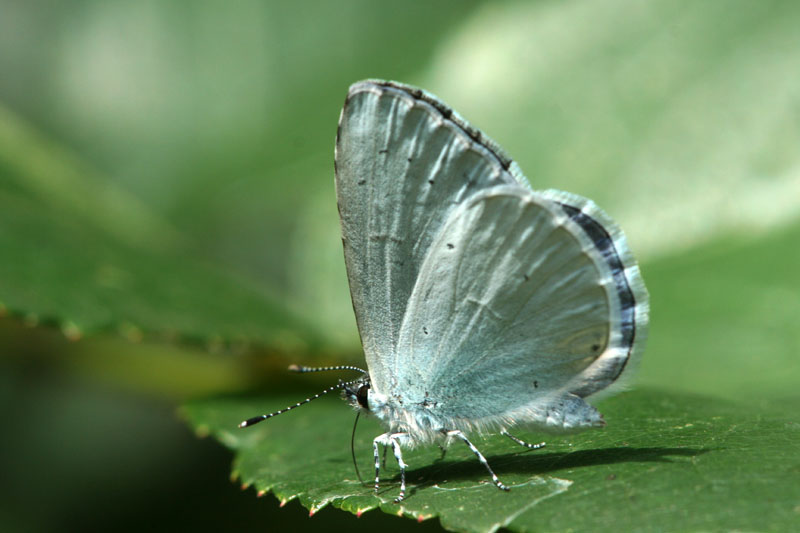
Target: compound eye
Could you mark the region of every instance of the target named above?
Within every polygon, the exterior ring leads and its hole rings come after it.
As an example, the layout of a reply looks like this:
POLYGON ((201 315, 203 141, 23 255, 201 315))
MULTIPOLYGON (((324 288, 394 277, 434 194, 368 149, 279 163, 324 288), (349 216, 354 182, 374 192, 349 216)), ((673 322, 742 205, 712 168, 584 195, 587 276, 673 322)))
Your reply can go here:
POLYGON ((369 410, 368 403, 368 395, 369 385, 363 385, 357 390, 356 396, 358 403, 363 409, 369 410))

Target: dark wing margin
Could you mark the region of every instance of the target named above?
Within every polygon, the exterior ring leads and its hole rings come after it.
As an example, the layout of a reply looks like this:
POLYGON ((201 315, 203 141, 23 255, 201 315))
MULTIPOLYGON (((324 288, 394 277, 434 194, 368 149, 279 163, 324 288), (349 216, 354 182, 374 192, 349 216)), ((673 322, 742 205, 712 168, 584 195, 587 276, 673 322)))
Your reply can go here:
POLYGON ((626 384, 620 377, 630 375, 629 366, 635 366, 644 350, 648 334, 649 324, 649 295, 642 278, 640 270, 628 246, 626 237, 616 222, 592 201, 575 194, 557 190, 541 191, 542 195, 556 202, 572 221, 576 223, 594 244, 606 263, 615 283, 618 312, 617 318, 612 325, 612 329, 617 332, 617 345, 627 356, 603 363, 608 366, 602 373, 610 377, 611 381, 591 379, 586 380, 570 391, 581 397, 587 397, 600 391, 611 392, 626 384), (615 387, 608 388, 613 383, 615 387))

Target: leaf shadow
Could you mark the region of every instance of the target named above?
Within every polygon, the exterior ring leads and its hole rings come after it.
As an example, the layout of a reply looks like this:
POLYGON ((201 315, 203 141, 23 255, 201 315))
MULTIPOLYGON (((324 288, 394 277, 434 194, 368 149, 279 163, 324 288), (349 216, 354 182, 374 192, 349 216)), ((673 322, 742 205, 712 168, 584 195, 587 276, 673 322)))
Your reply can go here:
MULTIPOLYGON (((543 453, 539 451, 513 452, 505 454, 488 456, 487 461, 502 481, 504 474, 526 474, 532 476, 579 468, 626 463, 672 463, 670 456, 693 457, 714 451, 708 448, 666 447, 622 447, 543 453)), ((422 467, 407 470, 407 479, 412 481, 413 485, 409 486, 409 496, 419 489, 426 488, 443 482, 471 480, 486 482, 490 481, 487 471, 475 456, 449 461, 444 459, 422 467)), ((399 481, 399 474, 393 476, 392 481, 399 481)))

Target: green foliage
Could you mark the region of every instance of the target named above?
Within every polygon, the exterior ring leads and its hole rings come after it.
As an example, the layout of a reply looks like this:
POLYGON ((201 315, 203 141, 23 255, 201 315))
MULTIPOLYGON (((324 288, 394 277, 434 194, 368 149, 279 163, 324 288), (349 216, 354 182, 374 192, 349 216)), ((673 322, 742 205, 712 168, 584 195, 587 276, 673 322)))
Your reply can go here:
MULTIPOLYGON (((349 83, 369 76, 396 79, 430 89, 509 150, 537 188, 555 187, 592 197, 624 227, 652 295, 652 332, 637 379, 644 389, 601 403, 609 428, 548 440, 547 449, 527 453, 501 437, 477 442, 503 479, 516 488, 506 495, 496 490, 470 452, 456 444, 443 461, 437 448, 408 451, 410 498, 397 507, 397 470, 390 458, 379 497, 355 481, 347 447, 352 414, 332 400, 324 400, 246 431, 234 427, 242 418, 283 407, 306 396, 275 391, 283 376, 269 376, 270 394, 191 402, 184 411, 197 430, 209 432, 235 452, 235 472, 242 482, 316 509, 325 506, 440 519, 447 528, 482 531, 503 524, 514 530, 792 530, 800 521, 798 437, 800 318, 800 74, 800 3, 789 0, 621 0, 546 2, 314 2, 164 3, 79 1, 41 5, 0 1, 0 257, 0 317, 0 397, 11 406, 3 489, 26 502, 5 498, 0 513, 25 531, 35 516, 50 530, 69 516, 113 512, 130 499, 102 490, 108 501, 70 488, 94 476, 92 487, 130 487, 136 473, 147 503, 134 505, 137 516, 159 516, 151 475, 178 461, 162 451, 177 439, 150 446, 168 423, 145 424, 152 399, 250 387, 284 359, 362 363, 344 272, 332 180, 332 151, 338 113, 349 83), (142 345, 96 334, 110 331, 153 341, 142 345), (39 479, 54 479, 48 505, 41 505, 39 479), (203 348, 231 342, 243 358, 203 348), (149 467, 120 467, 119 450, 149 467), (142 405, 126 411, 127 399, 104 400, 133 392, 142 405), (118 444, 128 423, 138 438, 118 444), (111 458, 86 453, 87 439, 111 458), (81 401, 86 381, 99 389, 81 401), (64 374, 74 378, 73 388, 59 386, 64 374), (200 341, 189 349, 172 339, 200 341), (53 452, 51 442, 72 443, 53 452)), ((362 419, 355 447, 364 480, 372 477, 371 442, 379 427, 362 419)), ((168 497, 196 488, 193 476, 180 472, 158 479, 168 497)), ((193 493, 189 507, 199 522, 204 500, 193 493)))
MULTIPOLYGON (((296 498, 313 512, 329 504, 357 514, 373 509, 423 520, 438 517, 445 529, 474 532, 494 531, 501 526, 516 531, 714 530, 787 530, 797 524, 800 487, 796 482, 800 460, 800 422, 795 405, 770 406, 765 410, 715 399, 650 389, 622 395, 599 404, 609 427, 568 436, 550 436, 544 449, 529 452, 501 436, 475 441, 502 480, 513 488, 508 494, 496 489, 486 472, 467 448, 453 442, 443 461, 436 446, 407 452, 409 495, 401 505, 392 502, 398 491, 398 470, 390 453, 378 496, 372 492, 372 438, 379 433, 375 424, 359 426, 354 449, 365 485, 356 479, 347 444, 354 413, 332 400, 322 400, 252 428, 238 429, 236 423, 263 411, 276 410, 297 401, 299 395, 206 400, 188 404, 183 411, 198 432, 212 435, 236 452, 234 473, 243 484, 259 491, 272 491, 282 502, 296 498)), ((543 437, 525 435, 532 442, 543 437)))
POLYGON ((776 399, 798 397, 800 332, 796 325, 800 312, 800 223, 795 222, 769 234, 720 238, 714 243, 644 265, 644 274, 652 295, 652 326, 647 352, 643 360, 639 383, 722 396, 737 401, 767 398, 776 399))
POLYGON ((135 199, 32 131, 9 113, 0 113, 0 201, 0 247, 8 260, 0 261, 0 303, 7 311, 32 323, 43 322, 58 325, 70 339, 114 328, 133 338, 152 332, 169 333, 185 339, 207 341, 217 339, 252 342, 269 346, 304 350, 315 342, 313 331, 283 308, 263 285, 212 266, 187 245, 178 232, 135 199))

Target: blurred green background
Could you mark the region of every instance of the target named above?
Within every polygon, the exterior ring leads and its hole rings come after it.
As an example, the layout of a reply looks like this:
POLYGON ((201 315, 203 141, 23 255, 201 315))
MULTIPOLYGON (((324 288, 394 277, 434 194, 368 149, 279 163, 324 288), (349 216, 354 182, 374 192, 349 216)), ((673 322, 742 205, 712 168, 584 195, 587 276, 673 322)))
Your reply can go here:
MULTIPOLYGON (((250 390, 297 391, 298 398, 323 382, 285 378, 286 362, 362 362, 342 260, 333 186, 333 145, 338 115, 350 82, 369 77, 393 79, 427 88, 508 149, 536 188, 557 188, 592 197, 622 225, 641 264, 652 298, 652 334, 637 383, 763 406, 800 404, 800 63, 800 4, 792 1, 680 0, 372 2, 0 1, 0 400, 5 407, 0 456, 0 530, 50 531, 114 525, 116 529, 199 529, 279 526, 391 528, 408 524, 377 512, 357 518, 326 508, 310 522, 296 502, 279 511, 275 500, 242 493, 227 480, 231 455, 213 441, 196 439, 174 413, 185 399, 250 390)), ((349 427, 330 439, 346 450, 349 427)))

